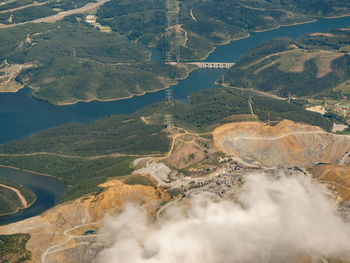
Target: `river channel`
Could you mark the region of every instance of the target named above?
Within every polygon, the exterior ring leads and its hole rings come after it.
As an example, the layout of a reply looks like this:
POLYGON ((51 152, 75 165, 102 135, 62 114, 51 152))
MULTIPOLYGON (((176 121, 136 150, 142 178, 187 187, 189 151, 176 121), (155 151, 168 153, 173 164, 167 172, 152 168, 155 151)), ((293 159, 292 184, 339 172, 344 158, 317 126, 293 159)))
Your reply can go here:
MULTIPOLYGON (((96 101, 88 103, 79 103, 67 106, 57 106, 32 98, 30 89, 23 89, 16 93, 0 93, 0 143, 22 138, 38 131, 69 122, 87 122, 113 114, 125 114, 132 113, 148 105, 165 100, 165 92, 161 91, 147 94, 143 96, 137 96, 131 99, 108 102, 102 102, 96 101)), ((258 33, 251 33, 250 37, 219 46, 208 57, 205 61, 214 62, 233 62, 249 49, 265 41, 279 37, 287 37, 296 38, 306 33, 321 32, 333 28, 350 26, 350 17, 323 19, 311 23, 281 27, 277 29, 258 33)), ((64 187, 62 182, 54 178, 6 168, 0 168, 0 175, 23 184, 29 188, 36 194, 38 199, 32 206, 13 215, 0 217, 0 225, 21 220, 41 213, 54 205, 62 194, 64 187)), ((200 89, 216 87, 214 83, 225 71, 218 69, 199 69, 191 73, 188 77, 172 87, 174 99, 186 100, 189 94, 200 89)))

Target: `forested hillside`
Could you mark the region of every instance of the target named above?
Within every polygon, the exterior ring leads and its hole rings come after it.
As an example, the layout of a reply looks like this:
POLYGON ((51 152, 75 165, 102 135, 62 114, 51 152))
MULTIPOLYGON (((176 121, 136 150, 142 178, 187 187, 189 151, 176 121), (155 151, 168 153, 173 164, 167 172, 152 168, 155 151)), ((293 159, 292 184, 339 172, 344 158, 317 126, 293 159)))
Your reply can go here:
POLYGON ((306 96, 322 94, 326 95, 334 89, 347 82, 350 78, 350 58, 349 54, 350 48, 350 33, 349 29, 338 29, 323 33, 314 33, 303 36, 297 40, 285 39, 279 39, 270 41, 259 46, 251 50, 241 57, 225 76, 225 82, 233 86, 250 89, 255 89, 272 93, 286 97, 290 95, 302 96, 306 96))
POLYGON ((204 58, 213 49, 215 45, 225 43, 248 35, 248 32, 270 29, 280 25, 284 25, 303 22, 312 21, 314 16, 331 16, 349 13, 350 5, 346 0, 337 1, 333 0, 311 1, 245 1, 217 0, 203 1, 195 0, 181 1, 176 5, 168 4, 174 1, 150 0, 112 0, 100 8, 98 12, 99 21, 104 24, 138 42, 150 46, 156 46, 163 51, 169 49, 168 39, 171 38, 170 47, 174 59, 193 60, 204 58), (169 23, 171 27, 165 30, 169 23))
POLYGON ((54 104, 66 104, 81 101, 89 101, 97 99, 104 100, 124 98, 164 88, 171 83, 175 83, 177 79, 185 77, 189 69, 184 66, 178 67, 150 61, 150 51, 144 47, 130 41, 116 32, 104 33, 82 21, 78 21, 78 17, 73 16, 55 24, 31 24, 0 30, 0 72, 2 67, 8 67, 3 61, 24 68, 15 80, 34 89, 33 96, 54 104))

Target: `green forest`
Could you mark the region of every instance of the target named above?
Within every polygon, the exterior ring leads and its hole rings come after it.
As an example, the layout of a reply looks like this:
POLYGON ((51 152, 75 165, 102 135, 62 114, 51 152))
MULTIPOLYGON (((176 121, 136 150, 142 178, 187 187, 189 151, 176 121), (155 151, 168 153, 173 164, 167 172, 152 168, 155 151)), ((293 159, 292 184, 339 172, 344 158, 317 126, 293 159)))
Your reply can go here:
POLYGON ((249 106, 250 101, 254 113, 260 121, 279 121, 286 119, 318 126, 326 130, 330 130, 332 126, 332 122, 318 113, 307 111, 300 106, 281 100, 265 96, 258 95, 255 93, 247 91, 242 92, 239 90, 231 88, 218 88, 216 89, 203 90, 196 92, 190 96, 191 105, 178 104, 171 109, 174 116, 179 123, 184 123, 190 127, 205 130, 211 129, 215 126, 231 121, 232 118, 228 118, 236 115, 245 114, 250 114, 251 110, 249 106))
POLYGON ((104 100, 124 98, 164 88, 171 83, 175 83, 179 78, 184 78, 191 69, 185 66, 176 66, 150 61, 150 51, 146 48, 130 41, 116 32, 104 33, 84 22, 76 20, 80 17, 74 16, 53 24, 28 24, 6 29, 0 29, 0 62, 6 59, 8 63, 15 64, 32 63, 33 67, 24 69, 15 80, 34 89, 33 96, 54 104, 74 103, 78 101, 88 101, 97 99, 104 100))
POLYGON ((0 152, 13 154, 39 152, 46 152, 64 155, 81 156, 90 156, 114 154, 118 153, 123 154, 133 154, 137 155, 152 154, 158 154, 166 152, 169 146, 170 142, 167 136, 163 131, 164 126, 160 124, 148 125, 143 122, 137 115, 114 115, 87 124, 77 123, 73 123, 56 127, 40 132, 21 140, 0 145, 0 152))
POLYGON ((126 35, 131 39, 148 46, 156 46, 161 50, 171 49, 173 59, 188 60, 196 60, 204 58, 215 46, 248 35, 248 32, 270 29, 282 24, 284 25, 314 20, 314 16, 333 16, 347 13, 350 8, 349 2, 345 0, 338 1, 334 0, 310 1, 277 1, 271 0, 267 1, 243 1, 219 0, 201 1, 197 0, 179 1, 178 8, 170 9, 166 6, 166 1, 158 0, 112 0, 100 8, 98 12, 99 22, 109 26, 114 30, 126 35), (174 26, 178 22, 187 33, 187 40, 186 45, 180 42, 165 40, 165 38, 173 37, 174 30, 166 31, 168 15, 177 16, 177 19, 170 19, 170 26, 174 26), (168 42, 172 42, 170 48, 168 42))

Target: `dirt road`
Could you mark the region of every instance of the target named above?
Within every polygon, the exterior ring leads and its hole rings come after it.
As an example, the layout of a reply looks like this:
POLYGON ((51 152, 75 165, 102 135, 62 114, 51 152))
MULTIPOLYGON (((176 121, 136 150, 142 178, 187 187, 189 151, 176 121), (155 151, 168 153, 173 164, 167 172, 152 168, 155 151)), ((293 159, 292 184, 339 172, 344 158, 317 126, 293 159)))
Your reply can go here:
POLYGON ((20 200, 22 204, 22 205, 24 208, 28 207, 28 204, 26 200, 19 190, 13 187, 2 184, 0 184, 0 187, 3 187, 11 190, 15 192, 20 200))
POLYGON ((61 12, 54 15, 37 19, 20 23, 7 25, 2 24, 0 25, 0 29, 3 28, 7 28, 14 27, 19 25, 23 25, 29 23, 53 23, 57 21, 61 20, 65 17, 70 15, 77 14, 86 13, 92 11, 96 9, 110 0, 99 0, 96 2, 89 3, 84 6, 80 8, 75 9, 61 12))

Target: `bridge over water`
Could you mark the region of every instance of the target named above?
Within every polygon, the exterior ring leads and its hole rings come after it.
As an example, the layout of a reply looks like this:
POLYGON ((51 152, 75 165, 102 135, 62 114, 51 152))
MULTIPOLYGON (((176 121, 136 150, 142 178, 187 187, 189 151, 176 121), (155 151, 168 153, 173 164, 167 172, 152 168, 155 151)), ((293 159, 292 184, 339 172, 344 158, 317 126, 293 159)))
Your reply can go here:
POLYGON ((200 68, 218 69, 222 69, 226 68, 227 69, 232 67, 235 63, 217 62, 182 62, 170 62, 168 63, 172 65, 181 64, 188 64, 197 66, 200 68))

